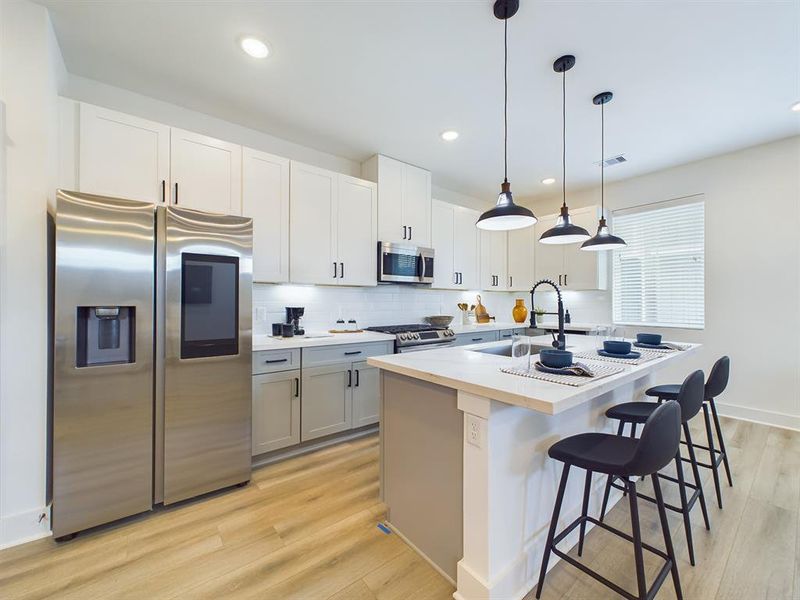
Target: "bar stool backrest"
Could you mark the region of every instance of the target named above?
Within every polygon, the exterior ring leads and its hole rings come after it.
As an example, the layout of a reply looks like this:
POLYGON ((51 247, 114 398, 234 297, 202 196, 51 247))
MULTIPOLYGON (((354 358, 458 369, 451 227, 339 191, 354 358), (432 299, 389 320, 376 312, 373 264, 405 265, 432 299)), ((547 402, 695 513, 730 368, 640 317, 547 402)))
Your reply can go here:
POLYGON ((705 397, 704 374, 700 369, 692 373, 686 378, 682 384, 676 400, 681 406, 681 412, 682 422, 686 423, 690 420, 700 411, 705 397))
POLYGON ((633 475, 646 476, 659 471, 676 458, 679 449, 681 421, 681 407, 678 402, 668 401, 658 406, 647 419, 638 442, 634 455, 626 466, 626 470, 633 475))
POLYGON ((713 366, 705 386, 705 399, 712 399, 717 397, 722 394, 726 388, 728 383, 730 370, 730 358, 727 356, 723 356, 715 362, 713 366))

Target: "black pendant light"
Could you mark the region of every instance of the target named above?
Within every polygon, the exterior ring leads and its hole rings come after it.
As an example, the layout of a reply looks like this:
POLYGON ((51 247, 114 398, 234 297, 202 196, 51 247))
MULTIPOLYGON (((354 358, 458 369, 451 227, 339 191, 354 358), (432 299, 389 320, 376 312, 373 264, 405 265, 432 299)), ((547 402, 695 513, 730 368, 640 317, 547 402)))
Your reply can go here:
POLYGON ((557 59, 553 65, 554 71, 562 74, 562 195, 563 203, 556 225, 543 233, 540 238, 540 243, 551 244, 567 244, 584 242, 591 237, 587 230, 572 223, 566 201, 566 101, 565 78, 566 72, 575 65, 575 57, 571 55, 566 55, 557 59))
POLYGON ((605 165, 604 152, 604 107, 606 103, 610 102, 613 97, 612 92, 608 91, 596 95, 593 99, 593 104, 601 106, 601 213, 598 227, 596 235, 582 244, 581 250, 590 251, 602 251, 618 249, 626 246, 626 242, 621 238, 611 234, 606 222, 604 210, 604 169, 605 165))
POLYGON ((508 52, 507 33, 508 21, 517 11, 519 7, 519 0, 497 0, 494 4, 494 16, 504 21, 504 180, 495 206, 481 215, 476 224, 479 229, 502 231, 526 228, 535 224, 538 220, 530 209, 514 204, 507 175, 508 164, 507 155, 508 123, 507 115, 508 101, 507 69, 508 59, 508 52))

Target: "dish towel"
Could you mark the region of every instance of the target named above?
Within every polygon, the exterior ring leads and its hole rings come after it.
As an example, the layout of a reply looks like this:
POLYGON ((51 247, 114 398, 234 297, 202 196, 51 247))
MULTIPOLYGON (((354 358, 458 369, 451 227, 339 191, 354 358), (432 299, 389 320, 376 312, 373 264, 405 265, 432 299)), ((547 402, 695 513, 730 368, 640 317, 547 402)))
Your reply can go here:
POLYGON ((583 375, 565 375, 545 373, 534 369, 527 371, 503 367, 499 370, 504 373, 575 387, 579 387, 595 381, 598 379, 624 372, 624 368, 607 365, 597 365, 593 370, 594 376, 590 377, 583 375))
POLYGON ((573 375, 579 376, 594 377, 595 375, 593 370, 583 363, 573 363, 571 366, 562 368, 556 368, 548 367, 539 361, 536 361, 535 366, 539 371, 550 374, 573 375))
POLYGON ((636 350, 642 355, 638 358, 633 359, 609 357, 598 354, 596 351, 592 352, 585 352, 575 353, 574 357, 579 358, 630 365, 637 365, 659 358, 665 358, 665 352, 663 351, 659 352, 647 350, 640 349, 636 350))
POLYGON ((684 351, 689 349, 689 346, 687 346, 669 342, 664 342, 658 346, 644 345, 634 342, 633 346, 640 349, 654 352, 669 353, 677 351, 684 351))

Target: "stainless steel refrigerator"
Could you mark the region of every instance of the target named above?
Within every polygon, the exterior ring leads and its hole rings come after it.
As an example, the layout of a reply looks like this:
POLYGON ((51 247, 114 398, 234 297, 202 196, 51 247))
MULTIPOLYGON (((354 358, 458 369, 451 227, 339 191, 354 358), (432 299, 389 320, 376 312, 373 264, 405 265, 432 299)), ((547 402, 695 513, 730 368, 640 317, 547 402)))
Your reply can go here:
POLYGON ((210 214, 189 209, 58 190, 56 211, 52 452, 52 525, 55 538, 64 538, 82 530, 151 509, 154 504, 168 504, 244 482, 250 479, 252 222, 250 218, 210 214))

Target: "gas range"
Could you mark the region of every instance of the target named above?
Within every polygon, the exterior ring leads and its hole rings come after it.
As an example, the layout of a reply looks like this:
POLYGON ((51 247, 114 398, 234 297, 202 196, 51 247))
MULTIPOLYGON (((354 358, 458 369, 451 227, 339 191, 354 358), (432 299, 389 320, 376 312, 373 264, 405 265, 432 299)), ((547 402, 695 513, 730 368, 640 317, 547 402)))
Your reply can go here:
POLYGON ((399 325, 372 327, 366 328, 371 331, 395 335, 395 351, 399 353, 439 348, 454 345, 456 340, 455 334, 450 328, 441 328, 423 324, 408 324, 406 325, 399 325))

